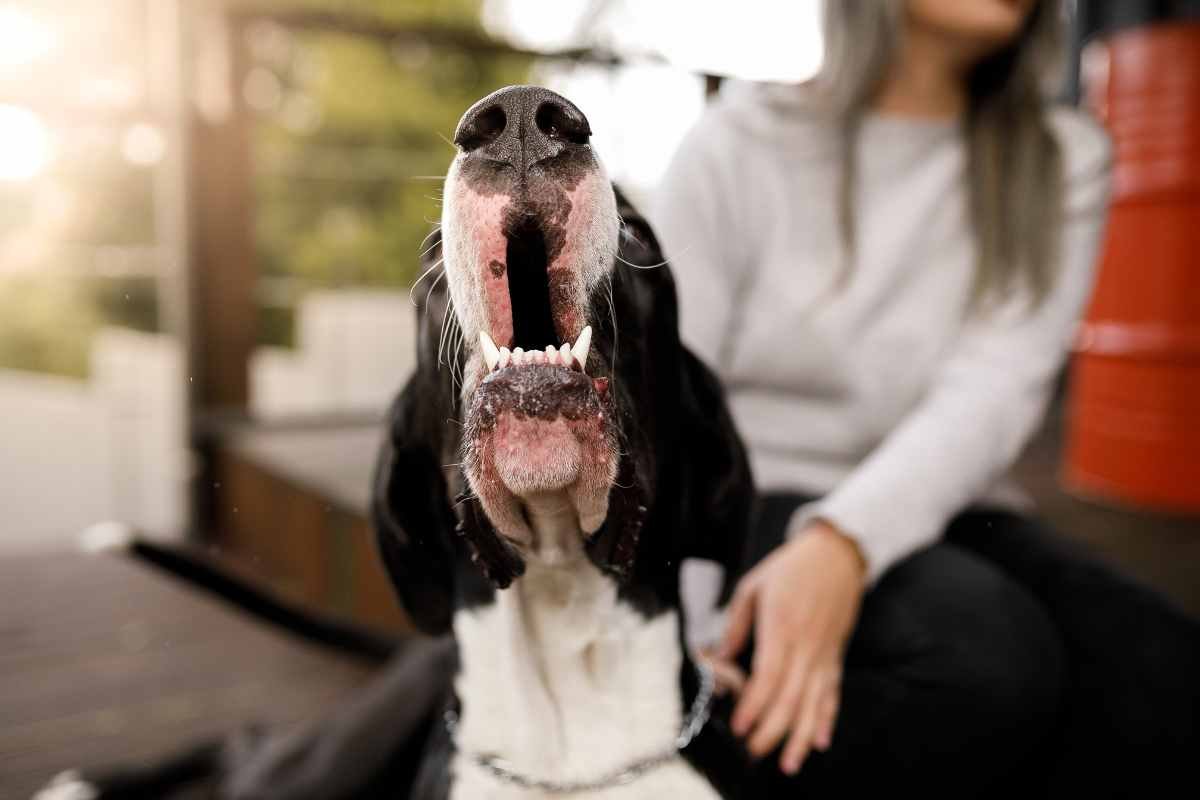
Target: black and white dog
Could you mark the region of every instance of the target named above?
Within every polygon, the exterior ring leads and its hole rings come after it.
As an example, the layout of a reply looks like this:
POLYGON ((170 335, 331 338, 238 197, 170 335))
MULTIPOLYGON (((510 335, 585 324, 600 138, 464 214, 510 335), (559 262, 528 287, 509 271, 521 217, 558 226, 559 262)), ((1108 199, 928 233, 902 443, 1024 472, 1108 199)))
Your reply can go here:
POLYGON ((753 499, 748 463, 714 377, 679 341, 673 282, 648 226, 613 188, 589 143, 589 122, 571 102, 543 88, 514 85, 479 100, 461 119, 453 141, 460 148, 446 178, 441 229, 428 257, 444 274, 420 309, 418 369, 391 410, 390 433, 377 468, 373 513, 382 556, 405 608, 425 633, 453 632, 458 645, 457 724, 431 746, 414 797, 525 798, 584 792, 607 798, 718 797, 737 793, 744 765, 742 750, 720 718, 706 721, 709 685, 683 647, 678 565, 687 556, 717 560, 732 574, 740 555, 753 499))
MULTIPOLYGON (((714 701, 711 675, 692 662, 684 643, 679 574, 683 558, 720 561, 730 584, 741 562, 754 499, 748 463, 715 377, 680 343, 673 281, 648 225, 612 186, 589 143, 589 121, 569 100, 542 88, 515 85, 486 96, 464 114, 453 139, 459 150, 446 178, 442 224, 423 259, 433 288, 413 293, 419 302, 417 370, 394 404, 376 468, 371 511, 382 557, 403 605, 419 628, 429 634, 453 633, 459 658, 446 725, 436 724, 420 759, 410 796, 423 800, 589 796, 607 799, 761 797, 763 776, 728 729, 729 699, 714 701)), ((193 748, 157 765, 92 774, 63 773, 38 800, 164 797, 177 787, 200 781, 219 786, 218 796, 310 798, 400 796, 394 765, 379 759, 441 698, 418 697, 402 666, 310 738, 272 743, 244 732, 193 748)), ((181 576, 228 596, 227 576, 196 577, 193 564, 181 576)), ((403 741, 406 754, 422 751, 403 741)))

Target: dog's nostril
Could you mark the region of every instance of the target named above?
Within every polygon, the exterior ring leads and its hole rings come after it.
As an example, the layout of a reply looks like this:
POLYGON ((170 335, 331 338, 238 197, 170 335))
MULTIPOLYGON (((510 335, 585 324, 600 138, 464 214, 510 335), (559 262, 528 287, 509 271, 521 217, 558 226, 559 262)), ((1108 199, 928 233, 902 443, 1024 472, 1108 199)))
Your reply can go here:
POLYGON ((497 104, 477 112, 460 127, 454 141, 463 151, 468 152, 484 146, 498 139, 504 131, 507 125, 507 117, 503 108, 497 104))
POLYGON ((586 118, 557 102, 545 101, 538 106, 534 120, 537 127, 547 138, 579 144, 588 143, 591 132, 586 118))

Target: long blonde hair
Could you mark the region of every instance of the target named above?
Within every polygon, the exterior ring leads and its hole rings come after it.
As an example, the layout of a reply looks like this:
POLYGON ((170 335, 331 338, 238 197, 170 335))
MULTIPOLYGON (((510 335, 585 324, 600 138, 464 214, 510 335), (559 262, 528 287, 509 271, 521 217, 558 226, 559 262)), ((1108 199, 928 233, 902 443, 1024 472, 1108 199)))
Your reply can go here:
MULTIPOLYGON (((963 133, 966 142, 969 209, 976 247, 976 263, 973 297, 976 301, 993 291, 1006 292, 1024 283, 1037 301, 1046 295, 1056 278, 1057 247, 1063 212, 1063 180, 1060 147, 1048 125, 1043 85, 1058 56, 1059 30, 1058 5, 1052 0, 1039 1, 1015 40, 972 67, 968 77, 968 104, 963 133)), ((855 142, 864 112, 873 100, 901 46, 904 26, 904 0, 825 0, 825 63, 818 80, 829 106, 843 128, 839 206, 843 240, 849 255, 854 252, 854 182, 857 171, 855 142)))

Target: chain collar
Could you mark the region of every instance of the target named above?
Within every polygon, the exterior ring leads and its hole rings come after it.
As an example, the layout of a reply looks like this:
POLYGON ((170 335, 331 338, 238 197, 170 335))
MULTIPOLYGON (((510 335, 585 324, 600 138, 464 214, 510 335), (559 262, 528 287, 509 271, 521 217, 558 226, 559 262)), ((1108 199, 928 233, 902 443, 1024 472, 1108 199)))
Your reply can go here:
MULTIPOLYGON (((475 764, 501 782, 554 794, 578 794, 597 791, 630 783, 647 773, 679 757, 679 753, 698 735, 709 719, 715 684, 713 672, 707 665, 696 663, 695 667, 699 681, 699 689, 679 732, 671 746, 653 754, 612 770, 594 779, 578 781, 557 781, 528 776, 515 770, 504 760, 494 755, 477 753, 463 753, 475 764)), ((444 722, 452 741, 458 725, 458 714, 452 709, 445 711, 444 722)))

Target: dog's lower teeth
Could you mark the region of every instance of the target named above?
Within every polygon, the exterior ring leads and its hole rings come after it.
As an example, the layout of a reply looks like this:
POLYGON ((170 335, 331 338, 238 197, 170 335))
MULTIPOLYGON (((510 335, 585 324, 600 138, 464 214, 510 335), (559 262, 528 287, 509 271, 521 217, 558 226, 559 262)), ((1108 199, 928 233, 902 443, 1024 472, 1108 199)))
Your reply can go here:
POLYGON ((547 345, 544 350, 532 350, 527 352, 521 347, 514 348, 510 351, 507 347, 497 347, 489 334, 481 330, 479 334, 480 348, 488 373, 511 366, 538 364, 560 365, 569 368, 577 368, 583 373, 590 345, 591 327, 586 325, 581 331, 576 343, 564 342, 561 346, 547 345))

